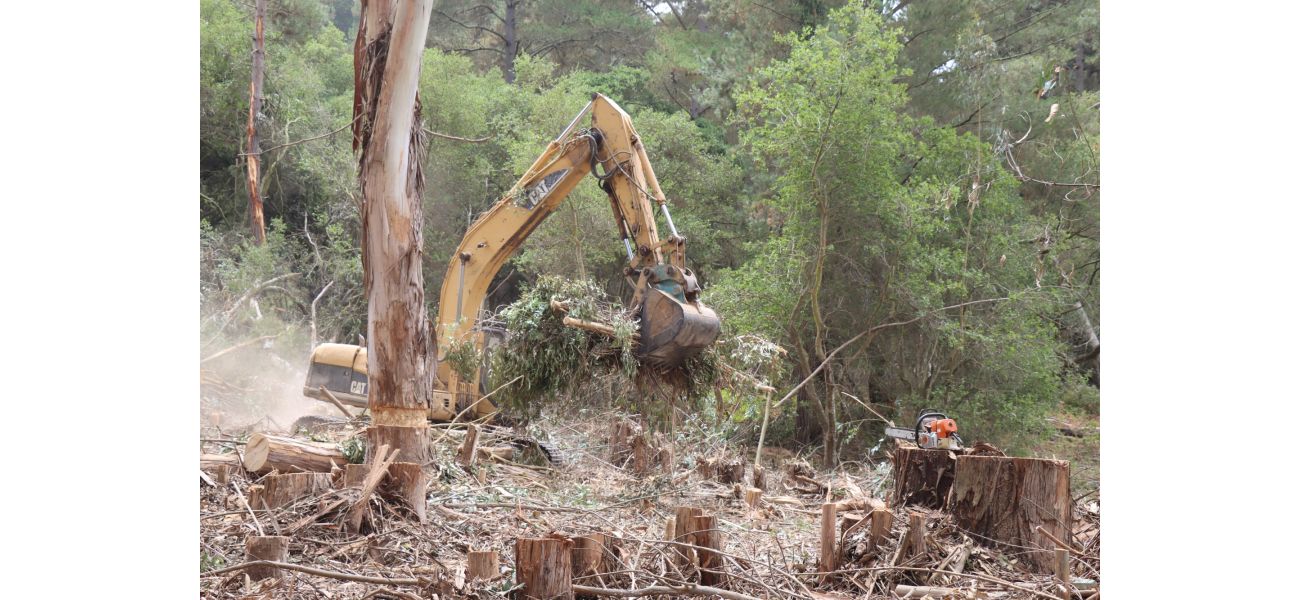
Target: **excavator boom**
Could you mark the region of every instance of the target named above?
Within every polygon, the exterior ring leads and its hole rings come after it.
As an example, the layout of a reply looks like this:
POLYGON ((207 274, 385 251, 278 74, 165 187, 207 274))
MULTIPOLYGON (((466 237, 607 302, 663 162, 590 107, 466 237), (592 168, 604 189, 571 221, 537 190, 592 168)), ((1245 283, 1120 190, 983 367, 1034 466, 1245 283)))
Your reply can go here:
MULTIPOLYGON (((471 417, 482 417, 496 411, 494 405, 482 398, 481 373, 466 381, 445 360, 451 348, 468 341, 484 349, 484 333, 476 328, 491 281, 510 257, 588 174, 592 174, 609 197, 616 228, 622 239, 628 260, 624 273, 634 290, 631 306, 640 316, 639 356, 642 361, 661 367, 674 367, 713 344, 721 331, 718 316, 699 301, 700 289, 693 272, 685 265, 685 238, 677 233, 666 201, 640 139, 627 114, 611 99, 595 93, 589 103, 544 151, 505 196, 484 213, 469 228, 448 265, 440 293, 437 319, 438 375, 446 390, 436 391, 431 417, 445 421, 461 407, 472 406, 471 417), (655 216, 656 206, 663 215, 671 235, 661 240, 655 216), (590 115, 590 126, 581 126, 590 115)), ((361 361, 354 371, 365 370, 364 352, 349 360, 345 349, 333 348, 337 363, 361 361)), ((313 355, 313 371, 321 362, 313 355)), ((315 397, 316 390, 304 390, 315 397)))

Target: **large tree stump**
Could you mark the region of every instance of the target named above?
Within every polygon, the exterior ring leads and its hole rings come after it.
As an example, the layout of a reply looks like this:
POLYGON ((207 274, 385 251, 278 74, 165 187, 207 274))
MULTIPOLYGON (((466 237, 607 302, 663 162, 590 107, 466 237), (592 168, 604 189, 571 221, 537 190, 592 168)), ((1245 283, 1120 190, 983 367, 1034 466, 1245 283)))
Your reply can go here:
POLYGON ((962 456, 957 459, 952 501, 950 509, 958 526, 972 533, 977 540, 986 544, 991 540, 1007 545, 1021 556, 1027 565, 1041 573, 1053 573, 1056 546, 1048 536, 1034 530, 1041 526, 1044 532, 1069 543, 1071 531, 1071 497, 1069 491, 1069 462, 1055 460, 982 456, 962 456))
POLYGON ((456 461, 460 464, 466 467, 473 467, 477 456, 479 428, 474 423, 467 426, 464 439, 458 450, 456 461))
POLYGON ((911 446, 900 446, 895 449, 893 457, 893 469, 895 484, 893 503, 896 506, 916 505, 934 509, 944 509, 954 478, 956 451, 941 449, 924 449, 911 446))
POLYGON ((571 541, 566 539, 548 538, 516 538, 516 584, 524 585, 516 598, 523 600, 550 600, 559 599, 570 600, 574 598, 572 587, 571 541))
POLYGON ((250 438, 245 450, 243 462, 244 468, 250 472, 260 474, 276 470, 282 473, 306 472, 329 473, 336 467, 341 468, 349 462, 337 447, 308 443, 291 438, 267 435, 258 433, 250 438))
MULTIPOLYGON (((263 560, 268 561, 285 562, 287 557, 289 538, 284 536, 249 536, 246 540, 246 561, 252 561, 263 560)), ((256 581, 267 578, 275 578, 280 576, 281 571, 278 567, 258 566, 245 569, 251 580, 256 581)))
POLYGON ((694 518, 693 530, 694 544, 698 547, 697 551, 699 563, 700 581, 701 585, 717 587, 721 586, 725 578, 722 556, 718 551, 722 549, 722 533, 718 528, 717 517, 712 515, 701 515, 694 518))
POLYGON ((275 509, 292 503, 301 498, 311 496, 332 489, 332 476, 328 473, 291 473, 282 475, 271 475, 263 478, 261 485, 250 487, 250 495, 249 502, 254 509, 275 509))

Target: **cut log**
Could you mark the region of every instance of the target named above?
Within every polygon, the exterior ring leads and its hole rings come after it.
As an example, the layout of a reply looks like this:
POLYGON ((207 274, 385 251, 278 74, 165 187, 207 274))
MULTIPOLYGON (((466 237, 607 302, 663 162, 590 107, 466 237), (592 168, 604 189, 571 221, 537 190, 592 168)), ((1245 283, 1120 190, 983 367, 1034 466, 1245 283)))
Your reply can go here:
MULTIPOLYGON (((290 538, 283 536, 249 536, 246 540, 246 561, 257 561, 262 560, 280 562, 285 562, 287 557, 289 541, 290 538)), ((256 581, 268 578, 278 578, 282 572, 278 567, 258 566, 245 569, 251 580, 256 581)))
POLYGON ((515 456, 515 448, 512 446, 495 446, 485 447, 479 446, 478 451, 479 457, 484 460, 513 461, 515 456))
POLYGON ((905 598, 912 599, 929 598, 934 600, 938 600, 952 598, 965 598, 962 592, 954 588, 950 588, 926 586, 913 586, 900 584, 894 587, 894 594, 896 598, 905 598))
POLYGON ((491 580, 500 575, 499 560, 498 552, 494 551, 470 551, 467 556, 467 572, 466 576, 470 580, 480 579, 485 580, 491 580))
POLYGON ((335 466, 340 467, 349 463, 338 447, 308 443, 291 438, 259 434, 252 435, 246 447, 243 462, 244 468, 253 473, 267 473, 274 470, 284 473, 305 472, 330 473, 335 466))
POLYGON ((912 505, 935 509, 944 509, 954 478, 956 451, 940 449, 925 449, 909 446, 900 446, 895 449, 893 457, 893 470, 895 481, 895 491, 893 501, 894 506, 907 506, 912 505))
POLYGON ((235 454, 209 454, 205 453, 200 455, 200 466, 201 470, 215 470, 216 467, 224 465, 240 465, 240 458, 235 454))
POLYGON ((699 559, 700 581, 701 585, 718 587, 723 585, 725 578, 724 567, 722 557, 718 552, 722 547, 722 533, 718 528, 717 517, 713 515, 701 515, 694 518, 693 534, 699 559))
POLYGON ((288 505, 301 498, 313 496, 325 491, 332 489, 332 477, 327 473, 291 473, 280 475, 270 475, 263 478, 260 485, 250 487, 250 503, 254 509, 273 509, 288 505))
POLYGON ((457 462, 463 466, 468 467, 472 467, 475 463, 478 452, 478 436, 479 430, 476 425, 470 423, 467 427, 464 439, 458 450, 457 458, 457 462))
POLYGON ((516 585, 522 585, 517 598, 528 600, 552 600, 556 599, 573 600, 572 584, 571 541, 567 539, 549 538, 516 538, 516 585))
POLYGON ((823 583, 831 577, 829 573, 834 571, 838 568, 839 560, 839 554, 837 542, 837 515, 838 509, 836 503, 824 503, 821 508, 820 527, 819 560, 818 569, 825 574, 820 577, 823 583))
POLYGON ((1069 543, 1071 530, 1071 497, 1069 491, 1069 462, 1055 460, 983 456, 960 456, 957 460, 950 510, 957 526, 970 532, 980 543, 996 545, 989 540, 1006 545, 1020 556, 1030 568, 1042 573, 1054 573, 1056 544, 1046 534, 1069 543))

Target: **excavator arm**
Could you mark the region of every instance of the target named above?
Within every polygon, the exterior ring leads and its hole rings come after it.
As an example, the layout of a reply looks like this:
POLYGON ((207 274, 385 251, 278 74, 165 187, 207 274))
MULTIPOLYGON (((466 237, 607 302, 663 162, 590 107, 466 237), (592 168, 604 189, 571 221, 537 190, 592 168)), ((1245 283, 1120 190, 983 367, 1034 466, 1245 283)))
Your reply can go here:
POLYGON ((490 282, 528 236, 549 216, 586 175, 593 174, 609 197, 616 226, 622 238, 628 259, 625 274, 634 287, 633 307, 641 312, 640 352, 644 361, 672 367, 716 341, 721 325, 715 313, 699 302, 699 288, 693 273, 685 265, 685 239, 676 232, 666 202, 644 148, 627 114, 615 102, 597 93, 560 136, 551 143, 508 193, 470 227, 449 264, 441 289, 437 327, 439 346, 439 376, 452 390, 473 395, 477 382, 463 382, 443 359, 451 345, 471 339, 482 349, 481 333, 474 331, 490 282), (660 240, 654 212, 657 205, 664 214, 672 235, 660 240), (591 117, 590 127, 581 127, 584 116, 591 117))
MULTIPOLYGON (((485 335, 476 328, 490 284, 505 262, 588 174, 593 174, 609 198, 615 223, 623 241, 628 261, 624 273, 635 291, 630 306, 640 314, 639 358, 646 363, 671 368, 712 344, 720 333, 720 321, 714 312, 699 301, 700 290, 693 272, 685 266, 685 239, 676 232, 666 200, 642 144, 627 114, 609 98, 597 94, 519 179, 509 192, 471 225, 449 263, 440 293, 437 319, 438 375, 442 388, 434 391, 429 418, 440 421, 454 420, 462 411, 474 419, 488 416, 497 411, 480 388, 481 369, 469 380, 463 380, 446 359, 453 346, 469 341, 478 349, 485 348, 485 335), (663 214, 671 235, 661 240, 655 220, 655 207, 663 214), (590 125, 582 126, 589 115, 590 125)), ((368 366, 365 347, 324 343, 314 350, 304 394, 310 397, 363 407, 367 406, 368 366)))

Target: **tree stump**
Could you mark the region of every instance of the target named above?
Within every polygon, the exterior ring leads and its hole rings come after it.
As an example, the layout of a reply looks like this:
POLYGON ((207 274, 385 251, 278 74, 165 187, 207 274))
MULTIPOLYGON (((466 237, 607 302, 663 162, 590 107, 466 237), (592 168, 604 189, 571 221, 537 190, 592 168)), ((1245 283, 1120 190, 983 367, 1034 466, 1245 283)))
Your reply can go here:
POLYGON ((336 465, 340 467, 349 463, 342 453, 337 447, 307 443, 291 438, 267 435, 258 433, 250 438, 245 450, 243 461, 244 468, 250 472, 261 474, 276 470, 282 473, 307 472, 330 473, 336 465))
POLYGON ((627 419, 621 419, 613 423, 608 438, 607 444, 610 454, 609 462, 616 466, 622 466, 632 454, 632 447, 633 439, 641 434, 642 429, 639 425, 627 419))
POLYGON ((575 578, 594 575, 605 572, 607 536, 601 532, 573 538, 572 561, 573 574, 575 578))
POLYGON ((254 509, 274 509, 290 504, 299 499, 332 489, 332 478, 329 473, 291 473, 282 475, 271 475, 263 478, 261 485, 250 487, 249 502, 254 509))
MULTIPOLYGON (((702 509, 690 507, 679 507, 676 511, 676 517, 674 529, 674 541, 683 544, 695 544, 694 532, 695 518, 702 515, 702 509)), ((677 546, 677 560, 679 567, 688 574, 690 568, 698 563, 694 549, 681 546, 677 546)))
POLYGON ((475 463, 477 456, 479 428, 475 425, 471 424, 467 426, 464 439, 458 450, 456 461, 464 467, 472 467, 475 463))
MULTIPOLYGON (((259 560, 285 562, 287 557, 289 538, 284 536, 249 536, 246 540, 246 561, 255 561, 259 560)), ((245 571, 252 581, 257 581, 268 578, 278 578, 282 572, 279 568, 266 566, 249 567, 245 571)))
POLYGON ((498 552, 494 551, 470 551, 467 556, 467 570, 466 577, 470 580, 479 579, 486 580, 490 580, 500 575, 499 560, 498 552))
POLYGON ((699 547, 697 551, 699 563, 700 583, 706 586, 718 587, 724 582, 725 575, 722 557, 718 552, 722 547, 722 535, 717 524, 717 517, 712 515, 702 515, 694 517, 693 530, 694 544, 699 547))
MULTIPOLYGON (((824 503, 821 508, 819 555, 818 569, 825 574, 834 571, 838 568, 839 556, 837 541, 837 516, 838 506, 834 503, 824 503)), ((824 583, 831 575, 822 575, 821 579, 824 583)))
POLYGON ((736 457, 722 461, 718 468, 717 479, 720 483, 727 484, 731 484, 744 483, 745 473, 745 459, 736 457))
POLYGON ((766 490, 765 470, 760 464, 754 463, 752 470, 752 487, 764 491, 766 490))
POLYGON ((400 500, 412 509, 420 523, 426 522, 427 500, 427 491, 429 483, 429 478, 420 464, 416 463, 395 462, 389 466, 387 476, 380 485, 381 494, 387 497, 400 500))
POLYGON ((956 451, 900 446, 895 449, 893 457, 893 469, 895 484, 893 504, 897 506, 913 505, 942 510, 946 507, 947 497, 954 481, 955 462, 954 458, 956 451))
POLYGON ((869 544, 871 548, 877 548, 882 547, 891 530, 893 519, 893 515, 888 509, 877 509, 872 511, 871 516, 871 531, 869 544))
POLYGON ((567 539, 549 538, 516 538, 516 584, 524 585, 516 597, 522 600, 550 600, 559 599, 570 600, 574 598, 572 587, 571 541, 567 539))
POLYGON ((926 549, 925 536, 926 529, 924 515, 912 511, 909 516, 909 521, 908 540, 909 552, 908 556, 919 556, 924 554, 926 549))
POLYGON ((1023 558, 1027 565, 1041 573, 1053 573, 1056 546, 1048 536, 1034 530, 1039 526, 1047 533, 1069 543, 1071 532, 1071 497, 1069 491, 1069 462, 1055 460, 985 456, 962 456, 957 459, 951 511, 958 526, 972 533, 977 540, 987 545, 991 539, 1009 546, 1023 558))
POLYGON ((345 468, 342 483, 342 487, 353 487, 358 488, 362 487, 370 469, 370 465, 364 464, 348 464, 345 468))
POLYGON ((631 441, 632 466, 634 474, 643 475, 649 473, 652 462, 652 450, 645 434, 640 434, 633 437, 631 441))
POLYGON ((761 506, 763 491, 756 487, 751 487, 744 491, 744 500, 750 511, 757 511, 761 506))

